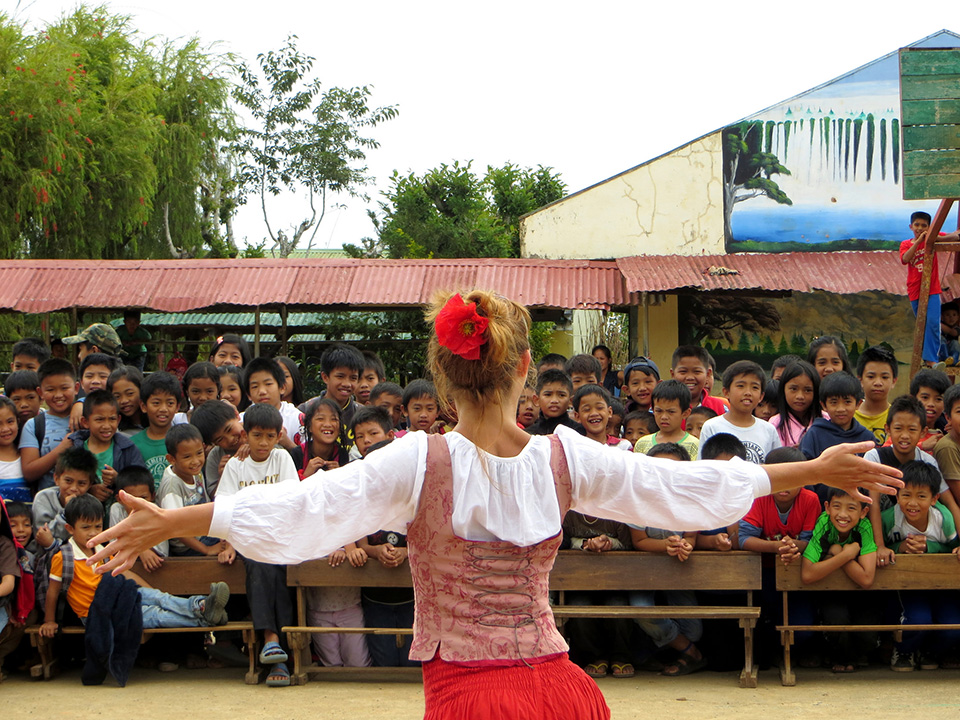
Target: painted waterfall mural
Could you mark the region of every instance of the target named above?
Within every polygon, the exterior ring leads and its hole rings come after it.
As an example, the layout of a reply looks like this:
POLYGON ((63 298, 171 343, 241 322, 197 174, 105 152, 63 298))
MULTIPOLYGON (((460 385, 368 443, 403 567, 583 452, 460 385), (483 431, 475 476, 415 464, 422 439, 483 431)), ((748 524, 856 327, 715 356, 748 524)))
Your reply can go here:
MULTIPOLYGON (((894 52, 857 70, 723 129, 724 185, 724 226, 727 251, 818 251, 840 249, 895 249, 909 234, 909 213, 919 209, 934 212, 936 201, 903 201, 901 192, 898 52, 894 52)), ((960 47, 960 36, 943 30, 916 43, 911 47, 960 47)))

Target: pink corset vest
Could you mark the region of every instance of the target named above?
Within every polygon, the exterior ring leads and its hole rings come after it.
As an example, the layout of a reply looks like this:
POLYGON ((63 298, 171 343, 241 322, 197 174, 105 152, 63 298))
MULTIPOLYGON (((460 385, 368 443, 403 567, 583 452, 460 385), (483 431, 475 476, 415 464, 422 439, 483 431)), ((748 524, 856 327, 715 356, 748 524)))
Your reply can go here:
MULTIPOLYGON (((543 656, 566 652, 567 646, 557 629, 548 600, 549 576, 563 535, 559 534, 532 546, 520 547, 501 541, 468 541, 454 535, 452 524, 453 499, 451 459, 447 443, 440 435, 429 435, 425 477, 415 518, 408 527, 407 544, 415 594, 414 638, 409 658, 426 662, 438 654, 444 661, 476 664, 491 662, 521 662, 543 656)), ((551 435, 551 468, 562 518, 569 508, 572 489, 565 457, 558 438, 551 435)), ((471 482, 492 482, 484 478, 471 478, 471 482)))

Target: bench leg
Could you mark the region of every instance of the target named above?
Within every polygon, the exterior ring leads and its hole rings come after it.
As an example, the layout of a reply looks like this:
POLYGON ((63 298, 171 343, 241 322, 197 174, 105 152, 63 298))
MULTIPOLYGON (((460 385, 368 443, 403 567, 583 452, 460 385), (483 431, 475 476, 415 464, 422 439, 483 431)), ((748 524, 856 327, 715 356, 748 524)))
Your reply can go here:
POLYGON ((304 669, 305 664, 309 664, 309 657, 310 635, 305 633, 296 633, 292 632, 288 634, 288 642, 293 659, 293 672, 291 678, 291 684, 296 685, 305 685, 308 680, 308 675, 304 669))
POLYGON ((758 685, 758 669, 754 662, 753 655, 753 632, 756 622, 754 619, 741 619, 740 624, 744 631, 745 645, 745 652, 744 656, 745 660, 744 667, 740 676, 739 686, 742 688, 756 688, 758 685))
POLYGON ((256 685, 259 681, 259 673, 256 667, 257 653, 256 631, 251 629, 246 629, 242 631, 242 636, 247 649, 249 661, 248 671, 245 675, 245 683, 249 685, 256 685))
POLYGON ((781 635, 782 643, 784 647, 783 660, 781 664, 780 671, 781 684, 784 686, 796 686, 796 676, 792 669, 791 656, 791 646, 794 641, 794 634, 792 630, 782 630, 781 635))
POLYGON ((57 661, 53 654, 53 647, 54 639, 50 638, 45 638, 37 634, 31 634, 31 643, 38 651, 41 662, 31 667, 30 672, 31 678, 48 680, 58 674, 59 669, 57 661))

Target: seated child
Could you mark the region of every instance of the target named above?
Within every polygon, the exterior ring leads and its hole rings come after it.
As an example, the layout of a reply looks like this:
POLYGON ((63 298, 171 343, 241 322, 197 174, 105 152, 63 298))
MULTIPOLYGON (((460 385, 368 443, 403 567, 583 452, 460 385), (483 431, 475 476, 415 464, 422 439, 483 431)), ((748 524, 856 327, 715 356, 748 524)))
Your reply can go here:
POLYGON ((747 460, 762 465, 768 452, 782 445, 775 429, 767 422, 754 417, 753 412, 755 408, 762 400, 766 379, 762 367, 751 361, 738 361, 729 366, 723 374, 722 381, 723 393, 730 403, 730 407, 727 413, 706 421, 701 428, 700 446, 714 434, 727 433, 734 435, 743 443, 747 451, 747 460))
POLYGON ((350 428, 354 414, 361 406, 352 398, 365 364, 364 356, 356 348, 340 343, 334 343, 323 351, 320 359, 321 369, 321 379, 326 388, 321 396, 330 398, 336 402, 341 410, 342 435, 345 449, 349 452, 353 447, 353 439, 350 428))
POLYGON ((610 396, 603 387, 595 384, 587 384, 580 387, 573 396, 574 419, 579 422, 586 437, 609 446, 629 451, 633 449, 628 441, 622 440, 616 436, 608 435, 607 430, 608 422, 612 412, 610 405, 610 396))
POLYGON ((953 300, 942 304, 940 328, 941 336, 941 348, 940 359, 950 359, 954 365, 960 362, 960 305, 953 300))
POLYGON ((403 416, 403 391, 397 383, 387 382, 380 382, 370 392, 369 405, 383 408, 390 414, 394 430, 400 430, 403 416))
POLYGON ((926 452, 932 452, 943 435, 943 431, 946 426, 943 415, 944 411, 944 395, 953 384, 950 378, 944 372, 928 368, 921 368, 911 381, 909 392, 919 400, 926 410, 926 426, 921 436, 919 447, 926 452))
POLYGON ((32 500, 29 486, 24 478, 20 459, 20 455, 16 442, 19 429, 15 404, 7 396, 0 396, 0 501, 15 501, 28 502, 32 500))
POLYGON ((574 392, 584 385, 591 384, 595 385, 599 384, 602 372, 602 368, 599 361, 592 355, 582 354, 577 354, 572 357, 565 363, 564 370, 570 377, 574 392))
MULTIPOLYGON (((231 457, 238 454, 245 445, 242 425, 239 419, 236 407, 223 400, 215 400, 205 403, 194 412, 190 422, 198 429, 206 446, 212 446, 206 456, 204 471, 204 482, 207 495, 211 500, 215 498, 218 486, 224 467, 231 457)), ((246 456, 245 449, 242 457, 246 456)))
POLYGON ((370 404, 370 395, 373 388, 380 383, 384 382, 386 378, 384 365, 378 354, 372 351, 367 350, 362 352, 364 360, 364 367, 360 374, 355 394, 355 399, 357 403, 364 406, 370 404))
POLYGON ((331 398, 313 398, 307 403, 304 418, 302 445, 291 450, 290 454, 302 480, 319 471, 333 469, 350 462, 350 453, 344 448, 341 419, 341 408, 331 398))
POLYGON ((769 422, 776 428, 783 447, 798 447, 809 427, 817 417, 822 417, 819 400, 820 377, 812 365, 801 360, 783 369, 778 387, 777 398, 778 413, 769 422))
POLYGON ((654 417, 650 412, 640 411, 635 411, 625 414, 623 421, 623 438, 635 445, 643 437, 657 431, 656 423, 654 417))
MULTIPOLYGON (((4 507, 0 509, 0 667, 7 653, 5 649, 9 642, 9 638, 19 623, 13 621, 17 614, 14 606, 15 594, 18 582, 21 577, 21 567, 18 555, 18 548, 4 507)), ((18 645, 23 633, 16 631, 18 645)))
POLYGON ((872 346, 863 350, 857 362, 857 377, 861 383, 864 398, 855 414, 856 420, 874 434, 876 443, 881 446, 886 440, 884 429, 887 423, 887 413, 889 408, 888 395, 896 382, 898 374, 898 362, 892 352, 883 346, 872 346))
POLYGON ((105 389, 98 389, 90 392, 84 400, 81 421, 81 429, 69 436, 75 447, 82 447, 90 451, 98 461, 97 477, 89 492, 102 502, 112 501, 114 495, 113 484, 118 472, 130 466, 146 466, 137 446, 126 436, 118 432, 119 420, 119 404, 114 395, 105 389))
POLYGON ((954 385, 949 388, 942 398, 948 419, 946 435, 939 441, 934 451, 934 456, 954 499, 960 498, 960 385, 954 385))
POLYGON ((79 387, 73 365, 67 361, 59 358, 51 358, 43 363, 38 370, 40 396, 48 410, 26 422, 21 433, 20 446, 22 467, 25 479, 34 493, 54 486, 53 469, 60 454, 74 445, 68 437, 71 410, 79 387))
POLYGON ((580 425, 569 417, 568 410, 573 389, 571 379, 561 370, 549 369, 539 374, 537 378, 537 394, 541 415, 540 419, 527 428, 527 432, 533 435, 546 435, 553 434, 559 424, 581 431, 580 425))
MULTIPOLYGON (((841 571, 862 588, 869 589, 874 581, 876 570, 876 547, 867 514, 866 504, 837 488, 830 488, 824 506, 824 511, 818 519, 809 542, 802 555, 802 581, 807 584, 815 583, 834 572, 841 571)), ((857 622, 870 624, 870 618, 880 616, 874 604, 864 602, 862 596, 853 591, 826 593, 819 604, 821 619, 827 625, 848 625, 856 618, 857 622)), ((869 649, 876 646, 876 639, 873 633, 826 633, 834 673, 849 673, 855 671, 855 665, 864 658, 869 649)))
POLYGON ((48 548, 52 546, 55 540, 66 541, 69 537, 69 531, 66 526, 65 508, 74 499, 87 493, 96 479, 97 461, 94 455, 81 447, 74 447, 59 454, 54 472, 54 486, 40 491, 36 496, 32 507, 33 525, 37 532, 37 540, 41 547, 48 548))
POLYGON ((528 382, 525 385, 518 401, 517 418, 517 423, 520 428, 525 429, 534 424, 540 418, 540 413, 536 391, 533 385, 528 382))
MULTIPOLYGON (((942 477, 936 467, 923 462, 909 461, 902 466, 904 487, 899 489, 895 505, 882 513, 883 536, 892 549, 903 554, 958 553, 958 536, 952 516, 937 500, 940 495, 942 477)), ((905 632, 895 648, 890 668, 897 672, 910 672, 916 667, 926 670, 938 669, 942 661, 953 667, 958 667, 957 647, 960 642, 960 630, 946 630, 937 633, 935 639, 925 632, 905 632)), ((960 624, 960 611, 956 592, 907 591, 898 592, 902 607, 901 624, 906 626, 920 624, 960 624)))
MULTIPOLYGON (((117 494, 122 490, 131 496, 139 498, 151 503, 155 503, 155 494, 152 476, 145 467, 137 466, 131 466, 119 471, 113 485, 117 494)), ((169 557, 169 540, 163 540, 151 549, 144 550, 138 557, 141 563, 148 572, 152 572, 162 566, 164 558, 169 557)), ((119 502, 114 502, 109 511, 109 525, 113 526, 118 524, 127 517, 128 513, 125 506, 119 502)))
MULTIPOLYGON (((669 619, 637 619, 637 624, 654 642, 658 648, 669 646, 677 652, 677 659, 663 670, 662 675, 673 677, 690 674, 702 669, 707 665, 707 661, 695 644, 702 638, 703 626, 701 620, 691 618, 669 619)), ((667 554, 684 563, 692 553, 697 533, 676 531, 647 527, 638 527, 630 525, 633 549, 643 551, 667 554)), ((654 445, 647 454, 651 457, 659 457, 679 461, 690 461, 690 456, 682 446, 674 443, 654 445)), ((694 591, 675 591, 660 592, 670 606, 692 606, 698 604, 694 591)), ((651 591, 630 591, 629 602, 632 606, 643 607, 656 605, 656 593, 651 591)))
MULTIPOLYGON (((250 486, 300 481, 290 453, 277 446, 283 427, 283 420, 277 408, 267 403, 259 403, 249 407, 244 413, 242 437, 249 449, 249 455, 242 461, 236 456, 230 458, 223 469, 217 491, 219 497, 231 496, 250 486)), ((286 663, 288 655, 283 646, 280 628, 291 624, 294 618, 293 606, 286 583, 286 566, 263 563, 244 558, 248 592, 247 597, 255 630, 263 633, 264 642, 259 657, 261 664, 272 666, 267 681, 272 686, 289 686, 290 676, 286 663)), ((226 541, 223 562, 230 562, 229 555, 236 552, 226 541)))
POLYGON ((674 351, 671 361, 671 377, 685 384, 689 389, 691 396, 691 402, 690 409, 701 406, 711 409, 717 414, 722 415, 727 411, 729 404, 725 399, 710 395, 714 379, 713 360, 709 352, 700 346, 692 345, 681 345, 674 351))
POLYGON ((391 418, 388 412, 382 408, 371 406, 367 406, 360 409, 354 417, 353 430, 356 446, 361 458, 366 456, 373 446, 384 441, 390 441, 394 439, 395 435, 391 418))
MULTIPOLYGON (((205 460, 203 440, 199 430, 193 424, 180 424, 171 428, 166 435, 167 459, 170 464, 165 470, 156 495, 158 505, 165 509, 182 508, 209 502, 202 475, 205 460)), ((179 537, 170 539, 170 554, 176 556, 217 556, 224 548, 218 539, 204 537, 179 537)))
POLYGON ((31 564, 39 548, 38 544, 34 536, 31 509, 26 502, 7 502, 5 505, 11 526, 13 537, 28 554, 28 559, 31 564))
POLYGON ((280 364, 271 358, 259 357, 252 359, 244 369, 243 386, 252 403, 268 403, 279 411, 283 420, 284 431, 281 435, 279 443, 284 449, 291 450, 301 442, 300 431, 304 420, 302 414, 298 408, 281 399, 286 377, 280 364))
POLYGON ((40 338, 24 338, 14 344, 12 351, 12 360, 10 368, 12 372, 25 370, 37 372, 41 364, 50 358, 50 352, 45 343, 40 338))
POLYGON ((39 378, 36 372, 31 370, 19 370, 9 374, 4 383, 3 393, 13 402, 15 407, 18 427, 15 443, 18 449, 22 430, 27 421, 37 416, 40 412, 41 401, 38 390, 39 384, 39 378))
POLYGON ((763 400, 758 404, 753 413, 756 418, 769 422, 778 413, 777 402, 779 383, 770 379, 765 386, 763 400))
POLYGON ((704 423, 710 419, 718 416, 717 412, 708 407, 700 405, 692 409, 686 421, 686 430, 695 438, 699 441, 702 428, 704 423))
POLYGON ((165 439, 168 431, 172 425, 174 417, 182 401, 181 385, 176 376, 167 372, 157 371, 145 378, 141 387, 141 410, 147 417, 147 428, 130 438, 140 451, 146 467, 151 473, 155 482, 155 487, 158 487, 168 463, 165 439))
POLYGON ((119 432, 130 438, 142 429, 146 423, 146 418, 141 409, 140 394, 143 377, 140 371, 130 366, 124 366, 112 372, 108 380, 107 389, 117 398, 120 414, 119 432))
POLYGON ((640 411, 650 412, 652 406, 652 392, 654 388, 660 381, 659 370, 653 361, 643 356, 638 356, 630 361, 624 369, 623 374, 623 386, 621 392, 621 397, 625 398, 625 412, 640 411))
MULTIPOLYGON (((736 436, 726 433, 719 433, 705 440, 700 449, 700 459, 705 460, 730 461, 736 457, 743 461, 748 459, 747 448, 736 436)), ((738 524, 732 525, 711 530, 703 530, 698 533, 694 546, 698 550, 705 550, 728 551, 738 545, 738 524)))
POLYGON ((646 454, 655 445, 663 443, 674 443, 682 445, 692 457, 696 457, 699 447, 698 440, 682 428, 690 413, 690 392, 687 385, 678 380, 672 379, 659 383, 652 392, 653 414, 659 430, 655 433, 641 437, 635 446, 635 451, 646 454))
MULTIPOLYGON (((87 548, 87 542, 103 530, 103 505, 91 495, 82 495, 73 500, 66 510, 65 525, 70 539, 52 559, 44 611, 44 621, 40 629, 41 636, 52 638, 58 629, 57 606, 60 593, 64 590, 68 604, 85 625, 101 576, 83 560, 103 547, 87 548)), ((207 596, 197 595, 185 598, 174 596, 149 587, 141 577, 127 570, 123 575, 139 584, 144 629, 211 626, 224 625, 228 620, 225 608, 230 596, 229 586, 222 582, 211 583, 210 592, 207 596)))

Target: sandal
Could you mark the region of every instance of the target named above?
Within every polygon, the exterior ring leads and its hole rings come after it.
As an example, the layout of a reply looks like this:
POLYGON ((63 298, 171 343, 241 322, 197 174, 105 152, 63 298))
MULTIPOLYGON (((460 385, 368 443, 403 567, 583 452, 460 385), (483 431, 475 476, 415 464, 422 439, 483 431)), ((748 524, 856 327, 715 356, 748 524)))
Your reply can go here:
POLYGON ((272 641, 265 644, 259 655, 260 663, 266 665, 280 663, 285 663, 288 659, 288 655, 276 641, 272 641))
POLYGON ((281 687, 290 686, 291 682, 290 674, 285 663, 279 662, 272 666, 269 674, 266 679, 266 685, 270 687, 281 687))
POLYGON ((855 672, 856 668, 851 664, 836 663, 831 668, 832 672, 836 674, 847 674, 855 672))
POLYGON ((585 666, 584 670, 589 677, 594 678, 604 678, 608 673, 608 663, 605 661, 596 661, 598 662, 591 663, 585 666))
POLYGON ((620 678, 631 678, 635 676, 635 669, 631 663, 613 663, 611 666, 611 673, 613 677, 620 678))
POLYGON ((688 653, 689 649, 695 646, 692 640, 679 654, 678 658, 673 665, 677 669, 672 672, 668 671, 669 666, 661 672, 661 676, 676 677, 692 674, 707 666, 707 661, 701 652, 701 656, 698 660, 688 653))

